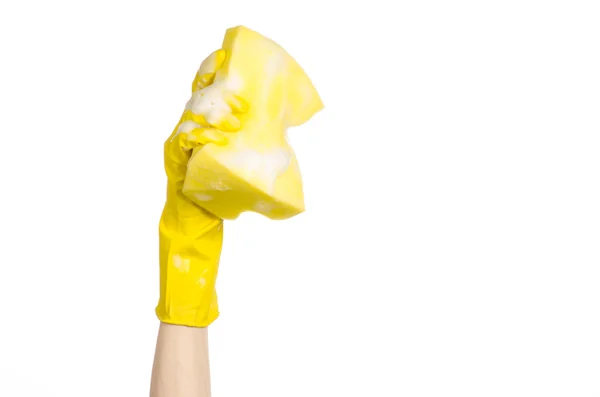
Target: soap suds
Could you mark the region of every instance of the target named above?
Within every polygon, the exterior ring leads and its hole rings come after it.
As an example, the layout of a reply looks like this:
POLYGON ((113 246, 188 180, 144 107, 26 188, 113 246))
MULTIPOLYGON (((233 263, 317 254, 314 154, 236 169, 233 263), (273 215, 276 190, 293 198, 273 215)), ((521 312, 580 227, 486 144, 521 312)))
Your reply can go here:
POLYGON ((225 86, 224 82, 216 82, 211 85, 192 94, 192 96, 186 105, 186 110, 191 110, 194 114, 203 116, 210 124, 216 124, 232 112, 230 107, 225 100, 224 96, 225 86))
POLYGON ((173 254, 172 260, 173 266, 182 272, 185 273, 189 272, 190 264, 190 259, 188 258, 182 258, 179 254, 175 254, 174 256, 173 254))
POLYGON ((234 93, 238 93, 243 87, 244 83, 243 80, 240 75, 231 71, 230 70, 226 79, 226 86, 228 90, 234 93))
POLYGON ((227 116, 232 113, 232 109, 225 99, 227 93, 236 93, 243 87, 243 82, 239 75, 232 74, 225 78, 215 80, 212 84, 204 88, 193 93, 190 99, 187 103, 185 109, 197 115, 202 115, 209 123, 214 125, 218 124, 227 116))
POLYGON ((187 133, 197 128, 203 127, 199 124, 191 120, 189 120, 180 124, 180 125, 177 131, 179 133, 187 133))
POLYGON ((194 195, 194 198, 199 201, 210 201, 214 198, 212 196, 207 194, 198 193, 194 195))
POLYGON ((202 75, 206 73, 210 73, 214 72, 217 68, 218 50, 209 55, 201 64, 197 72, 198 75, 202 75))
POLYGON ((223 191, 231 190, 232 188, 220 180, 213 180, 206 178, 207 179, 202 179, 201 181, 206 187, 206 188, 210 190, 223 191))
POLYGON ((267 214, 271 212, 275 207, 275 205, 274 204, 263 201, 259 201, 255 204, 254 209, 255 211, 260 213, 267 214))
POLYGON ((285 70, 286 63, 286 59, 284 57, 282 53, 278 52, 272 54, 269 59, 266 63, 265 68, 266 73, 271 77, 275 77, 278 74, 285 70))
POLYGON ((277 178, 281 174, 288 168, 291 159, 291 155, 290 151, 283 148, 277 148, 262 152, 251 149, 242 149, 236 152, 229 152, 223 153, 224 161, 227 166, 243 174, 258 178, 266 184, 268 190, 272 191, 277 178))
POLYGON ((179 134, 184 133, 188 133, 198 128, 205 128, 208 126, 204 126, 200 124, 190 120, 188 120, 180 124, 176 132, 173 136, 171 140, 171 143, 179 134))

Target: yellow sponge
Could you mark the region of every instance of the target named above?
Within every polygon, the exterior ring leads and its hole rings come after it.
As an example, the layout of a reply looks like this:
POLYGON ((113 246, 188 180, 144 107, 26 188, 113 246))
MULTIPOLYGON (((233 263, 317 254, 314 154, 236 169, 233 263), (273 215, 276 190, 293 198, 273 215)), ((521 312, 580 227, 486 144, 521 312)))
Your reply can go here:
MULTIPOLYGON (((214 57, 224 57, 211 85, 202 89, 194 91, 186 109, 195 114, 199 114, 206 119, 225 120, 225 126, 219 128, 224 131, 240 129, 236 132, 224 132, 228 142, 221 146, 210 143, 195 148, 187 165, 187 173, 184 181, 183 194, 191 200, 222 219, 236 219, 242 212, 251 211, 260 213, 272 219, 286 219, 304 211, 304 203, 301 176, 295 154, 287 141, 286 128, 302 124, 323 108, 323 104, 310 79, 294 59, 276 43, 254 31, 241 26, 229 29, 226 33, 222 48, 214 57), (240 99, 238 107, 244 107, 244 112, 236 117, 226 117, 231 110, 232 92, 240 99)), ((191 123, 194 129, 194 121, 182 119, 184 123, 191 123)), ((186 126, 181 123, 177 128, 185 130, 186 126)))

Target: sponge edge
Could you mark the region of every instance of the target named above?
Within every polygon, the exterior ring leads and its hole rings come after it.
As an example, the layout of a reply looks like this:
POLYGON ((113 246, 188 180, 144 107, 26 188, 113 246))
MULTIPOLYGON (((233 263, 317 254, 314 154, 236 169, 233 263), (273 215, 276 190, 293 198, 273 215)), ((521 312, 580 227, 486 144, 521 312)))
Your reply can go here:
POLYGON ((210 143, 195 149, 189 161, 182 191, 190 200, 223 219, 236 219, 242 212, 253 211, 276 220, 286 219, 305 211, 301 175, 296 157, 286 138, 287 127, 300 125, 307 121, 323 107, 320 97, 305 72, 285 50, 269 39, 245 27, 237 27, 228 30, 225 36, 223 47, 227 54, 223 66, 217 73, 214 84, 234 91, 249 102, 249 112, 238 116, 243 127, 236 133, 226 133, 228 143, 224 146, 218 146, 210 143))
POLYGON ((207 147, 196 149, 190 161, 203 167, 188 167, 188 172, 183 189, 185 195, 197 204, 223 219, 235 219, 243 212, 250 211, 259 213, 275 220, 287 219, 304 211, 304 206, 301 183, 293 183, 300 179, 298 167, 295 158, 285 172, 291 176, 287 177, 282 175, 277 178, 276 190, 269 190, 251 175, 252 168, 231 170, 218 160, 219 156, 205 150, 207 147))

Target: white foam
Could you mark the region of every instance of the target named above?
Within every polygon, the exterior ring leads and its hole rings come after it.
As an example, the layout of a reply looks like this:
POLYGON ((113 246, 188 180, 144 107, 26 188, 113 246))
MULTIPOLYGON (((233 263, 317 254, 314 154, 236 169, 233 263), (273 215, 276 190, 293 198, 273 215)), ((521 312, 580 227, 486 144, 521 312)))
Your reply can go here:
MULTIPOLYGON (((208 127, 195 122, 190 120, 189 120, 180 124, 176 132, 171 139, 171 143, 179 134, 184 133, 188 133, 198 128, 203 128, 208 127)), ((190 139, 194 136, 190 134, 190 139)))
POLYGON ((177 131, 179 133, 187 133, 197 128, 201 128, 202 126, 200 124, 190 120, 189 120, 180 124, 180 125, 177 131))
POLYGON ((271 212, 275 207, 275 205, 274 204, 263 201, 259 201, 255 204, 254 209, 255 211, 260 213, 267 214, 271 212))
POLYGON ((213 196, 206 194, 198 193, 194 195, 194 198, 199 201, 211 201, 213 198, 213 196))
POLYGON ((277 177, 283 173, 288 168, 291 158, 291 152, 284 148, 279 148, 271 149, 263 152, 256 150, 247 148, 236 151, 230 151, 222 153, 224 163, 230 168, 243 175, 256 178, 265 184, 270 194, 274 188, 277 177))
POLYGON ((186 109, 197 115, 202 115, 211 124, 217 124, 227 116, 233 112, 225 98, 228 93, 235 93, 240 91, 243 85, 243 80, 237 75, 231 74, 225 78, 218 78, 210 85, 193 93, 186 105, 186 109))
POLYGON ((188 258, 182 258, 179 254, 175 254, 174 256, 173 254, 172 260, 173 266, 182 272, 185 273, 189 272, 190 264, 190 259, 188 258))

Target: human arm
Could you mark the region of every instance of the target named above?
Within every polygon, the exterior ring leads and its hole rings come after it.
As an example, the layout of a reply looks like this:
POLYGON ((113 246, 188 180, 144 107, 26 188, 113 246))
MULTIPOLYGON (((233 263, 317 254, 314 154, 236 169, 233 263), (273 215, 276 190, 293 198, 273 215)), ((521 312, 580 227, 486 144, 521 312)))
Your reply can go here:
POLYGON ((162 323, 161 322, 158 335, 152 375, 150 397, 211 397, 208 349, 208 327, 191 327, 162 323))

